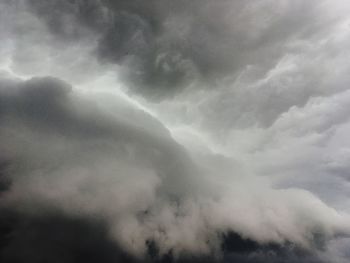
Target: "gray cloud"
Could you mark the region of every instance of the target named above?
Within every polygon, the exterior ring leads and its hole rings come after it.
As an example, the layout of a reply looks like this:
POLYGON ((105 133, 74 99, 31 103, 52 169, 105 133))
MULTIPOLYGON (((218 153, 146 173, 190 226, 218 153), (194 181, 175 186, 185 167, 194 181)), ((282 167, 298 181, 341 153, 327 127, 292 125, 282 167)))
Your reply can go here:
POLYGON ((210 1, 145 1, 71 1, 67 2, 55 1, 32 1, 29 6, 47 25, 50 31, 57 37, 58 41, 71 41, 92 32, 98 36, 96 51, 102 61, 107 61, 125 66, 127 70, 124 75, 128 80, 129 86, 150 97, 162 97, 172 95, 197 79, 204 85, 216 86, 219 79, 241 73, 241 69, 249 65, 255 65, 261 68, 272 67, 286 51, 286 41, 295 41, 317 36, 318 29, 327 30, 325 24, 334 17, 321 19, 322 5, 316 1, 311 2, 297 1, 292 3, 287 1, 274 2, 270 1, 255 1, 251 2, 219 0, 214 3, 210 1))
POLYGON ((349 152, 348 84, 349 4, 344 0, 300 1, 199 1, 195 0, 183 1, 106 1, 16 1, 0 2, 0 202, 2 214, 0 225, 2 258, 8 262, 28 260, 90 261, 95 262, 107 255, 106 262, 348 262, 349 232, 349 152), (47 249, 42 254, 37 251, 44 242, 47 249), (75 234, 62 237, 60 233, 69 231, 75 234))
MULTIPOLYGON (((4 209, 10 209, 25 216, 38 217, 34 222, 44 220, 44 224, 56 224, 54 217, 46 223, 46 214, 56 210, 67 219, 58 222, 57 229, 70 227, 69 218, 82 217, 87 219, 96 218, 104 222, 113 240, 119 245, 121 250, 138 258, 148 254, 150 241, 155 242, 157 257, 166 259, 167 255, 179 260, 191 261, 206 254, 213 256, 213 260, 222 253, 220 246, 223 242, 220 233, 235 232, 251 241, 253 247, 247 251, 240 251, 239 247, 246 247, 240 235, 225 242, 233 254, 223 255, 234 258, 253 253, 250 257, 263 261, 271 249, 265 245, 274 243, 284 251, 284 242, 289 242, 313 254, 316 233, 326 240, 347 229, 346 219, 309 193, 293 190, 275 190, 261 185, 254 195, 242 193, 240 187, 254 189, 253 178, 248 175, 247 182, 236 183, 235 189, 222 185, 225 174, 224 170, 212 178, 211 168, 203 166, 203 157, 194 159, 180 146, 155 122, 143 121, 141 127, 137 120, 144 119, 146 113, 140 112, 134 116, 133 122, 122 120, 97 106, 93 106, 72 91, 69 84, 51 77, 44 77, 24 81, 7 79, 1 82, 1 136, 2 160, 7 160, 9 166, 2 171, 10 180, 10 186, 3 194, 1 205, 4 209), (281 216, 270 218, 266 205, 281 216), (265 216, 267 221, 246 221, 247 217, 252 219, 265 216), (246 210, 247 215, 238 211, 250 204, 255 207, 246 210), (302 206, 296 207, 299 198, 304 201, 302 206), (305 220, 303 226, 297 227, 299 220, 305 220), (284 211, 284 205, 290 208, 290 212, 284 211), (225 213, 236 213, 232 218, 225 213), (311 209, 314 214, 307 215, 311 209), (253 200, 258 197, 260 202, 253 200), (274 196, 279 196, 278 202, 274 196)), ((44 237, 49 229, 38 228, 38 243, 44 237)), ((13 242, 27 242, 27 233, 23 232, 23 241, 21 233, 13 242)), ((211 161, 215 156, 208 155, 209 161, 217 167, 230 168, 211 161)), ((10 248, 5 246, 5 259, 7 250, 15 249, 11 243, 10 248)), ((44 258, 57 256, 42 254, 44 258)), ((280 255, 276 254, 273 258, 279 259, 280 255)))

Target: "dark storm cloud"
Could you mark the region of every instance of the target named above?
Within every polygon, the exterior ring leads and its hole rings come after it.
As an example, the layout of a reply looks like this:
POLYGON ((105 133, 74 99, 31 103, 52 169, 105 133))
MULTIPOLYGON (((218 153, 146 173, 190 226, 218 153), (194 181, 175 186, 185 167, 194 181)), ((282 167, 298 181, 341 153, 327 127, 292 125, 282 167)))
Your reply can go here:
POLYGON ((53 212, 42 215, 35 215, 21 214, 11 211, 2 210, 0 221, 0 260, 5 263, 14 262, 26 262, 30 263, 45 262, 86 262, 90 263, 105 262, 123 262, 127 263, 132 262, 139 262, 134 258, 119 247, 116 242, 110 239, 106 226, 97 220, 85 218, 71 218, 57 212, 53 212))
POLYGON ((292 0, 216 0, 86 0, 17 0, 0 2, 0 218, 0 241, 7 261, 24 261, 26 253, 35 260, 66 261, 97 260, 105 254, 113 261, 196 262, 323 262, 348 262, 349 232, 347 168, 349 164, 348 123, 350 94, 348 90, 349 52, 348 4, 342 0, 292 0), (44 244, 46 249, 41 253, 37 250, 44 244), (149 98, 166 100, 154 102, 149 98))
POLYGON ((60 1, 31 1, 28 6, 45 22, 52 33, 56 36, 58 41, 74 41, 91 33, 98 35, 98 45, 96 53, 102 63, 111 62, 123 65, 126 69, 123 75, 138 90, 140 85, 145 87, 139 90, 147 95, 154 96, 146 89, 153 89, 156 97, 174 93, 176 88, 182 86, 193 70, 191 60, 183 53, 187 47, 180 41, 168 38, 164 24, 166 18, 174 12, 179 13, 178 5, 169 0, 164 3, 160 1, 60 1))
POLYGON ((318 256, 309 251, 300 248, 291 244, 275 244, 273 243, 269 244, 261 245, 253 240, 245 239, 234 233, 230 233, 225 234, 223 242, 224 257, 223 262, 255 263, 276 263, 280 262, 287 263, 308 262, 313 263, 322 263, 326 262, 318 256))
POLYGON ((0 197, 2 192, 8 190, 10 186, 10 180, 8 177, 7 170, 10 163, 10 161, 5 158, 2 158, 0 155, 0 197))
MULTIPOLYGON (((0 120, 2 128, 16 126, 31 130, 36 133, 50 134, 56 136, 64 136, 73 140, 85 142, 102 138, 108 140, 117 145, 122 143, 134 145, 133 147, 141 147, 138 152, 132 152, 142 158, 143 153, 155 165, 159 168, 159 175, 172 181, 176 176, 176 180, 195 170, 183 148, 170 138, 167 130, 155 121, 150 119, 145 113, 134 119, 133 122, 115 119, 103 114, 96 108, 89 106, 87 103, 68 95, 72 87, 63 81, 50 77, 42 78, 33 78, 24 82, 13 80, 0 80, 0 120), (152 149, 149 153, 148 149, 152 149)), ((188 190, 190 186, 183 185, 188 190)), ((176 187, 175 181, 172 187, 176 187)), ((1 154, 6 155, 6 151, 1 154)))
POLYGON ((106 257, 109 262, 125 262, 127 255, 119 255, 117 242, 112 246, 104 230, 89 223, 90 213, 102 213, 98 217, 106 221, 131 216, 143 220, 152 206, 154 190, 158 196, 158 202, 180 202, 188 193, 193 192, 188 173, 196 171, 184 150, 171 139, 166 130, 157 123, 152 123, 144 113, 134 114, 133 122, 126 122, 101 113, 97 108, 73 96, 70 85, 56 78, 44 77, 25 81, 6 79, 0 80, 0 143, 1 151, 0 158, 1 214, 5 217, 0 223, 1 243, 5 243, 2 253, 5 262, 37 262, 43 260, 62 260, 66 262, 96 262, 106 257), (83 209, 84 219, 74 220, 65 212, 58 212, 67 209, 72 212, 70 204, 78 205, 77 210, 83 209), (113 205, 102 204, 112 197, 116 198, 113 205), (6 219, 6 209, 10 210, 10 215, 15 214, 15 218, 6 219), (63 192, 72 186, 71 198, 63 192), (13 232, 7 233, 12 229, 8 224, 15 224, 13 232), (48 211, 54 211, 59 214, 47 215, 48 211), (96 178, 90 182, 91 175, 96 178), (96 188, 101 182, 104 186, 96 188), (59 236, 67 231, 67 235, 59 236), (28 193, 32 198, 27 198, 28 193))
POLYGON ((275 6, 268 1, 230 1, 226 0, 212 1, 191 0, 187 1, 157 0, 147 1, 133 0, 127 1, 123 0, 113 1, 104 0, 94 1, 62 1, 52 0, 29 1, 29 6, 46 24, 59 41, 71 41, 93 32, 99 38, 96 53, 101 62, 109 62, 123 65, 126 69, 123 75, 127 80, 129 86, 150 97, 156 98, 173 95, 195 80, 199 81, 208 86, 215 86, 219 80, 239 73, 246 65, 255 64, 270 68, 286 49, 284 45, 290 39, 310 37, 315 29, 322 25, 314 14, 317 10, 317 5, 299 2, 291 3, 278 2, 275 6))
POLYGON ((59 211, 47 211, 43 214, 24 214, 9 210, 2 209, 0 219, 0 260, 5 263, 14 262, 20 263, 25 262, 33 263, 40 262, 82 262, 93 263, 97 262, 126 263, 150 262, 159 263, 194 263, 198 262, 209 263, 231 262, 250 263, 275 263, 279 262, 288 263, 300 262, 315 263, 326 262, 315 256, 292 246, 270 245, 262 246, 251 240, 247 240, 234 233, 229 233, 223 240, 223 254, 221 258, 197 256, 183 256, 175 258, 170 251, 165 255, 159 255, 154 243, 147 241, 148 249, 147 255, 142 258, 138 258, 131 255, 118 245, 116 241, 111 238, 107 225, 102 221, 94 218, 68 216, 59 211))
MULTIPOLYGON (((0 82, 0 92, 1 110, 0 114, 1 177, 7 180, 2 190, 0 226, 1 262, 101 262, 209 262, 229 262, 233 260, 244 262, 311 262, 316 258, 317 249, 300 250, 299 245, 293 244, 286 246, 279 242, 263 243, 239 235, 229 230, 214 225, 207 229, 212 222, 203 223, 208 219, 195 216, 196 205, 188 210, 184 202, 188 196, 195 196, 204 190, 196 177, 196 169, 183 149, 172 140, 167 133, 147 121, 150 126, 140 130, 139 126, 116 119, 101 113, 98 109, 75 97, 70 85, 56 78, 44 77, 25 81, 4 79, 0 82), (219 250, 212 254, 205 251, 212 246, 214 241, 219 243, 219 250), (196 245, 207 244, 204 251, 195 253, 191 251, 196 245), (187 232, 179 236, 175 234, 187 228, 187 232), (170 245, 163 245, 162 240, 168 241, 170 245), (185 220, 193 220, 188 227, 185 220), (130 246, 128 241, 131 237, 134 243, 130 246), (133 237, 135 231, 140 233, 133 237)), ((143 112, 139 118, 144 118, 143 112)))
POLYGON ((2 209, 0 220, 0 258, 3 263, 14 262, 68 262, 109 262, 113 263, 120 262, 126 262, 188 263, 205 262, 209 263, 232 262, 248 263, 283 262, 287 263, 302 262, 325 262, 311 254, 290 246, 270 245, 262 246, 253 241, 243 239, 236 234, 230 233, 223 241, 223 247, 224 251, 223 258, 217 260, 213 257, 191 256, 185 256, 175 259, 170 252, 164 256, 158 255, 156 249, 152 243, 148 242, 148 252, 144 259, 136 258, 126 252, 110 237, 106 224, 98 219, 67 216, 58 211, 52 211, 42 215, 36 215, 24 214, 2 209))
MULTIPOLYGON (((49 129, 50 132, 55 132, 70 135, 80 136, 83 140, 85 136, 97 137, 102 136, 111 137, 115 136, 114 133, 122 138, 133 137, 143 140, 142 136, 137 134, 144 131, 144 136, 150 136, 149 141, 155 141, 152 134, 147 134, 147 130, 151 127, 142 126, 142 123, 129 123, 130 127, 124 123, 114 122, 102 115, 91 106, 91 110, 87 106, 88 102, 85 103, 81 100, 75 100, 74 96, 70 94, 71 86, 65 82, 56 78, 50 77, 35 77, 26 81, 12 80, 6 79, 0 81, 0 95, 1 105, 0 112, 1 120, 4 124, 8 121, 18 121, 27 125, 32 128, 38 128, 49 129), (73 103, 80 103, 79 106, 73 103), (84 112, 85 108, 88 112, 84 112)), ((165 136, 167 132, 164 130, 160 132, 165 136)))

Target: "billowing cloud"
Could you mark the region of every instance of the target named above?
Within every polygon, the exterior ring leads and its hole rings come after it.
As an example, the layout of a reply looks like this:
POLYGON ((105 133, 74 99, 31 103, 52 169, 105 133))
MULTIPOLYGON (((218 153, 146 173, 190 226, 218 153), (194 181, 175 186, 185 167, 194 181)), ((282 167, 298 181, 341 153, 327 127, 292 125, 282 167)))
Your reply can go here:
POLYGON ((90 104, 72 92, 69 85, 53 77, 31 79, 24 82, 17 80, 3 80, 1 86, 2 109, 1 130, 2 159, 8 163, 3 172, 10 184, 10 188, 3 193, 2 202, 3 209, 11 209, 18 213, 43 219, 55 212, 70 218, 81 217, 101 220, 108 228, 110 237, 126 251, 139 257, 147 254, 149 242, 153 242, 160 256, 170 253, 177 258, 188 254, 198 256, 207 255, 220 256, 225 233, 235 232, 254 243, 258 251, 261 246, 275 243, 279 246, 290 242, 307 251, 318 244, 318 239, 325 240, 348 231, 347 217, 328 207, 312 194, 301 190, 274 190, 263 180, 241 173, 233 178, 226 177, 235 170, 233 166, 227 168, 229 160, 223 160, 220 166, 220 158, 210 155, 192 160, 191 156, 169 136, 168 132, 156 121, 137 121, 146 118, 144 111, 133 115, 133 121, 121 119, 90 104), (217 170, 202 164, 211 162, 217 170), (237 176, 246 177, 242 182, 237 176))
POLYGON ((0 125, 0 258, 5 262, 102 262, 347 262, 349 244, 349 129, 348 106, 350 99, 348 87, 350 66, 347 47, 350 41, 349 4, 343 0, 303 1, 225 1, 170 1, 121 1, 96 0, 92 1, 16 1, 0 2, 0 125))

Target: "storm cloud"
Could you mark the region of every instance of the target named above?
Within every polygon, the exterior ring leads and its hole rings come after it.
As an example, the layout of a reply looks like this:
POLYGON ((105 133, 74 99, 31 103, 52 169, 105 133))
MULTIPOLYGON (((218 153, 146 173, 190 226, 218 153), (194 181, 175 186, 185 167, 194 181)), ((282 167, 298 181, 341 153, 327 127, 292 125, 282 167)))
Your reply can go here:
POLYGON ((286 262, 349 262, 350 226, 349 193, 349 84, 350 5, 344 0, 301 1, 179 0, 117 0, 61 1, 51 0, 15 1, 0 2, 0 162, 0 262, 286 262))
POLYGON ((262 75, 285 55, 298 53, 309 40, 317 42, 321 34, 329 31, 339 18, 339 13, 329 13, 328 2, 311 1, 253 1, 249 2, 221 0, 217 1, 200 1, 196 0, 184 1, 161 0, 143 1, 134 0, 130 1, 110 1, 106 0, 92 1, 40 1, 15 1, 14 8, 28 8, 54 37, 55 45, 71 45, 72 42, 89 39, 94 53, 102 63, 116 63, 124 68, 119 73, 131 90, 136 90, 149 98, 158 99, 174 95, 185 88, 192 85, 216 87, 224 79, 239 76, 247 65, 255 66, 255 74, 262 75))

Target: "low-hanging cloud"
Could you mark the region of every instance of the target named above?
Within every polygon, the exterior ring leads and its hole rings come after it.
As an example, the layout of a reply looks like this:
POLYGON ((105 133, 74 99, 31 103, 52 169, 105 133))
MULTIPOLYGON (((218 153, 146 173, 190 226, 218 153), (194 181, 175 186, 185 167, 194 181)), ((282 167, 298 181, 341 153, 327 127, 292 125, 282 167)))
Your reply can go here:
POLYGON ((82 1, 27 1, 15 0, 0 3, 0 107, 0 258, 5 262, 40 262, 45 261, 80 262, 347 262, 350 226, 348 205, 349 131, 348 106, 350 99, 348 88, 349 54, 346 48, 350 41, 348 12, 350 7, 345 1, 225 1, 170 1, 110 1, 106 0, 82 1))
POLYGON ((13 209, 19 213, 47 217, 56 211, 68 217, 96 218, 107 224, 111 238, 128 253, 141 258, 148 250, 149 242, 153 241, 160 256, 171 252, 176 258, 185 255, 220 255, 223 234, 233 232, 260 244, 276 243, 283 247, 287 241, 307 250, 317 245, 318 239, 327 239, 348 230, 347 217, 328 207, 310 193, 300 190, 274 190, 267 185, 255 185, 254 178, 245 175, 247 182, 225 178, 225 171, 212 171, 191 158, 169 135, 161 126, 148 122, 139 127, 137 119, 147 114, 141 111, 132 123, 121 120, 90 105, 70 92, 71 87, 62 81, 49 77, 26 80, 3 80, 1 86, 2 109, 1 130, 2 159, 9 163, 3 173, 10 182, 10 188, 3 193, 2 202, 3 209, 13 209))

